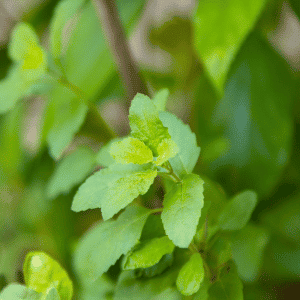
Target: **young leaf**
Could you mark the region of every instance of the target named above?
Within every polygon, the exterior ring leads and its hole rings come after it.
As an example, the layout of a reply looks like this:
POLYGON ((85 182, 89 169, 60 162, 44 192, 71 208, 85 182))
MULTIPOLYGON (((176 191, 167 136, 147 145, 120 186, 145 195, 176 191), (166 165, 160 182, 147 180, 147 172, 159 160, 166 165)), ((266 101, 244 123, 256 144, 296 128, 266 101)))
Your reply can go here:
POLYGON ((110 153, 110 149, 113 143, 118 142, 123 140, 125 138, 121 137, 123 138, 115 138, 109 141, 107 144, 103 145, 97 154, 97 155, 96 159, 98 164, 104 167, 108 167, 116 162, 110 153))
POLYGON ((53 286, 50 290, 49 289, 45 295, 45 299, 41 299, 44 300, 62 300, 62 299, 59 294, 56 288, 54 287, 53 286))
POLYGON ((72 209, 76 212, 89 209, 101 207, 103 219, 106 220, 110 218, 134 200, 137 196, 145 194, 148 190, 157 174, 157 171, 152 169, 150 165, 140 165, 128 164, 126 165, 116 164, 111 166, 107 169, 103 169, 88 178, 84 184, 79 189, 73 200, 72 209))
POLYGON ((218 300, 222 299, 227 300, 243 300, 243 286, 241 281, 237 273, 236 268, 233 263, 229 263, 229 267, 224 267, 220 275, 218 280, 211 286, 208 292, 209 294, 209 300, 218 300))
POLYGON ((198 222, 201 215, 201 210, 203 206, 203 181, 197 174, 190 174, 185 176, 181 182, 177 184, 171 191, 166 194, 164 201, 164 208, 161 217, 166 233, 176 246, 184 248, 187 248, 195 235, 198 222))
POLYGON ((250 191, 245 191, 237 195, 232 199, 228 202, 224 209, 221 213, 219 217, 219 225, 221 229, 226 230, 239 230, 243 228, 248 222, 256 205, 257 201, 257 197, 255 192, 248 190, 250 191))
POLYGON ((191 257, 189 261, 184 265, 180 271, 176 281, 176 284, 178 289, 183 295, 187 296, 195 294, 199 289, 202 281, 203 281, 205 273, 204 272, 203 262, 200 253, 194 253, 191 257))
POLYGON ((57 289, 59 296, 63 299, 67 300, 71 300, 73 295, 73 285, 67 273, 58 263, 45 253, 41 252, 30 252, 26 257, 23 267, 23 270, 26 286, 36 291, 44 294, 53 286, 57 289))
POLYGON ((251 224, 248 224, 246 227, 232 236, 232 242, 231 246, 232 250, 232 257, 236 264, 238 272, 242 280, 250 282, 255 280, 259 273, 262 262, 264 250, 269 240, 269 234, 263 227, 259 227, 251 224))
POLYGON ((142 207, 131 206, 127 208, 119 217, 117 220, 110 220, 99 224, 87 233, 80 242, 75 252, 74 261, 77 272, 80 277, 83 281, 90 280, 95 280, 108 270, 108 268, 118 260, 122 254, 126 254, 138 241, 141 235, 142 230, 147 218, 151 211, 142 207))
POLYGON ((53 174, 47 187, 47 193, 49 198, 54 198, 60 194, 69 192, 72 188, 84 180, 88 174, 92 171, 96 163, 95 160, 95 154, 92 150, 83 147, 78 149, 63 159, 55 170, 53 174))
POLYGON ((134 138, 130 137, 126 138, 121 141, 113 143, 110 148, 110 152, 111 156, 115 159, 117 163, 128 164, 128 163, 139 164, 144 164, 152 161, 153 159, 153 155, 151 151, 143 142, 139 140, 134 138))
POLYGON ((157 110, 153 102, 146 96, 138 93, 134 98, 131 103, 129 118, 132 136, 144 142, 153 152, 156 157, 157 153, 157 149, 159 144, 165 139, 171 138, 166 127, 164 127, 161 121, 157 110))
POLYGON ((158 154, 157 160, 155 161, 156 165, 161 165, 171 158, 175 156, 178 152, 179 150, 175 142, 171 139, 164 139, 158 146, 157 150, 158 154))
POLYGON ((166 87, 165 89, 161 89, 161 90, 157 92, 153 99, 153 101, 158 111, 165 111, 166 105, 169 95, 170 94, 168 89, 166 87))
POLYGON ((244 0, 246 1, 232 0, 226 1, 226 5, 222 0, 213 1, 207 0, 200 1, 194 18, 195 30, 195 39, 196 49, 211 79, 219 92, 222 93, 227 74, 231 64, 241 45, 244 40, 254 26, 266 2, 265 0, 244 0), (207 32, 215 32, 215 34, 208 35, 207 32))
POLYGON ((58 3, 55 9, 54 14, 51 21, 50 28, 50 34, 51 52, 54 58, 58 58, 62 55, 63 45, 65 33, 65 28, 67 24, 75 14, 79 11, 83 4, 84 4, 85 0, 65 0, 58 3))
POLYGON ((39 41, 37 36, 33 28, 30 24, 24 23, 18 23, 14 28, 11 35, 11 40, 9 44, 8 53, 10 57, 10 58, 16 62, 22 61, 28 58, 28 56, 35 47, 39 45, 39 41))
POLYGON ((185 124, 179 119, 174 115, 168 112, 160 112, 159 117, 162 121, 163 125, 167 127, 172 139, 176 144, 178 146, 179 150, 178 154, 174 157, 169 160, 176 174, 182 177, 184 174, 192 172, 195 166, 198 159, 200 153, 200 149, 197 145, 196 135, 192 132, 189 126, 185 124))
POLYGON ((125 257, 122 265, 124 270, 128 270, 140 268, 148 268, 158 263, 165 254, 168 254, 173 252, 175 246, 169 239, 167 236, 159 238, 155 238, 141 243, 141 244, 137 245, 136 249, 135 249, 125 257))
POLYGON ((4 288, 0 293, 0 299, 3 300, 41 300, 41 294, 25 286, 19 284, 13 283, 4 288))

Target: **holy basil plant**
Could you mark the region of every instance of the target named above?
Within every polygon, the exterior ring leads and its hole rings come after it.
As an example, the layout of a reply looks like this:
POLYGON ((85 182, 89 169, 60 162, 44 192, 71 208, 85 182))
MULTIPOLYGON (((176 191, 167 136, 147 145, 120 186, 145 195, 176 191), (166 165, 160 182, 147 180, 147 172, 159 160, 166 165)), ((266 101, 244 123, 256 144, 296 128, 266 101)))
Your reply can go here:
MULTIPOLYGON (((103 221, 91 228, 79 242, 74 252, 74 265, 81 289, 85 291, 98 289, 97 296, 102 295, 104 299, 112 299, 107 295, 114 295, 114 299, 186 299, 221 299, 228 294, 228 299, 236 300, 243 299, 243 286, 238 274, 244 274, 245 261, 249 258, 240 255, 238 250, 232 251, 231 247, 236 245, 236 232, 244 228, 248 222, 256 204, 256 194, 252 191, 245 191, 226 203, 226 197, 217 192, 217 186, 212 182, 192 173, 200 153, 195 136, 191 129, 174 115, 165 111, 165 93, 159 93, 153 101, 147 96, 138 93, 132 101, 129 114, 131 132, 129 136, 113 140, 103 147, 97 155, 100 161, 106 158, 105 167, 88 178, 79 188, 73 200, 72 210, 76 212, 100 208, 103 216, 103 221), (166 190, 162 206, 143 206, 138 196, 146 194, 158 175, 163 182, 166 190), (107 273, 114 264, 120 265, 121 271, 117 283, 107 283, 107 273)), ((265 243, 258 253, 250 259, 258 266, 252 271, 255 277, 259 271, 259 262, 265 243)))

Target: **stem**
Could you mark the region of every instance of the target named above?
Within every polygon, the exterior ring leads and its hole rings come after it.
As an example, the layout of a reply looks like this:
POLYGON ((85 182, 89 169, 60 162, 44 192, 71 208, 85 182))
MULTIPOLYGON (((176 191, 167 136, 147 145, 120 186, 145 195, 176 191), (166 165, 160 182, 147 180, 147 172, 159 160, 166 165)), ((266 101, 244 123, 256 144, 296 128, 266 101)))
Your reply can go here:
POLYGON ((161 213, 163 210, 163 208, 158 208, 157 209, 153 209, 152 208, 151 213, 161 213))
POLYGON ((162 166, 170 172, 168 173, 166 173, 170 176, 174 177, 176 181, 177 182, 181 182, 181 180, 175 173, 169 161, 168 161, 162 166))
MULTIPOLYGON (((130 52, 129 47, 127 43, 125 33, 120 20, 116 5, 114 0, 92 0, 95 9, 102 25, 103 30, 109 46, 113 55, 118 68, 127 93, 128 99, 129 100, 133 99, 135 95, 139 92, 147 95, 148 93, 147 88, 139 74, 138 69, 136 65, 130 52)), ((128 107, 130 102, 128 101, 128 107)))
POLYGON ((196 246, 193 242, 191 242, 188 248, 189 248, 189 250, 193 253, 198 253, 198 250, 196 246))

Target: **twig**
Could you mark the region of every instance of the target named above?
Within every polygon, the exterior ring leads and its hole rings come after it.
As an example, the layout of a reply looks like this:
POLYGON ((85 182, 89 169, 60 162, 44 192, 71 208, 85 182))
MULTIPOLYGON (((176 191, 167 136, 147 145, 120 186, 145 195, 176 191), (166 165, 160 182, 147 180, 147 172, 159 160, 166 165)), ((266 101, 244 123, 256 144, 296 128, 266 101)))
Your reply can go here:
MULTIPOLYGON (((135 95, 139 92, 144 94, 148 94, 147 88, 139 74, 138 69, 134 61, 129 49, 123 27, 122 26, 114 0, 92 0, 94 6, 101 23, 106 39, 113 54, 126 90, 127 92, 128 100, 132 100, 135 95)), ((128 107, 130 102, 128 101, 128 107)))

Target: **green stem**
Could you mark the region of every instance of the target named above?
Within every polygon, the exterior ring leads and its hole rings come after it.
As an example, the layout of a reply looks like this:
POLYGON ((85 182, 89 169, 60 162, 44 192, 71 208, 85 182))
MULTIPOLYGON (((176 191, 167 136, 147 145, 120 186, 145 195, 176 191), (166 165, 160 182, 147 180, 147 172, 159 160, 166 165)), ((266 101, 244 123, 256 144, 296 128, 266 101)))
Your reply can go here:
POLYGON ((191 242, 188 248, 189 248, 189 250, 193 253, 198 253, 198 250, 196 246, 193 242, 191 242))
POLYGON ((160 211, 160 214, 163 210, 163 208, 159 208, 151 210, 151 213, 159 213, 160 211))
POLYGON ((181 179, 177 176, 172 167, 169 161, 168 161, 162 166, 170 172, 168 173, 166 173, 170 176, 175 177, 173 178, 177 181, 175 182, 181 182, 181 179))

